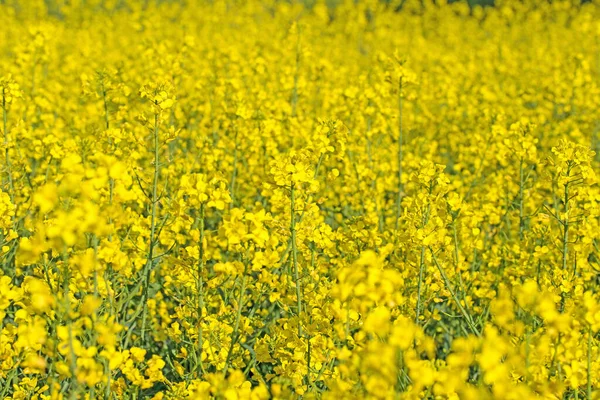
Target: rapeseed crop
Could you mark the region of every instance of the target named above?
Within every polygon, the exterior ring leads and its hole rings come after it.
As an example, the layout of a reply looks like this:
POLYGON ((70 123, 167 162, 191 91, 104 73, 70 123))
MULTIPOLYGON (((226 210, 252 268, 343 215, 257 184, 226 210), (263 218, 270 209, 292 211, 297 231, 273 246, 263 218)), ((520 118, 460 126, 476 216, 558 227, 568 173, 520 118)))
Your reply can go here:
POLYGON ((493 7, 435 1, 265 1, 5 0, 0 5, 1 174, 0 223, 0 397, 10 399, 403 399, 600 399, 600 191, 595 173, 600 163, 600 3, 572 1, 497 1, 493 7))

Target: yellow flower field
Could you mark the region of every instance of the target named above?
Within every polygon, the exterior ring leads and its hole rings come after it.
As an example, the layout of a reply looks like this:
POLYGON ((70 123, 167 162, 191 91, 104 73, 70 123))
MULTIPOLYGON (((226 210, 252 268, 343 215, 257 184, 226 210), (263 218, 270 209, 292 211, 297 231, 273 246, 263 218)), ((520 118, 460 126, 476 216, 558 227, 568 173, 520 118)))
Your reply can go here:
POLYGON ((534 399, 600 399, 600 190, 595 173, 600 164, 600 2, 496 0, 494 7, 426 0, 249 0, 3 0, 0 5, 1 174, 0 218, 0 398, 5 399, 534 399))

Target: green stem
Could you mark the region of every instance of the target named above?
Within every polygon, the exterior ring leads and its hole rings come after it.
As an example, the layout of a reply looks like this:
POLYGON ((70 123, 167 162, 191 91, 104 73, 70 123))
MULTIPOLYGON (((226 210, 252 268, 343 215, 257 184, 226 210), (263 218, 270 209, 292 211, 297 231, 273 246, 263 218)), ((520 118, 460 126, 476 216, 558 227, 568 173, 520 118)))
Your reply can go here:
POLYGON ((591 374, 592 370, 591 366, 592 362, 591 357, 592 359, 591 351, 592 353, 592 330, 591 325, 588 328, 587 354, 587 399, 590 400, 592 399, 592 376, 591 374))
POLYGON ((298 91, 299 71, 301 59, 300 33, 300 28, 298 27, 297 41, 296 45, 296 52, 294 80, 294 85, 290 101, 292 109, 292 116, 295 117, 297 112, 298 95, 298 91))
POLYGON ((290 211, 291 215, 290 230, 291 235, 292 255, 291 262, 292 260, 292 268, 294 276, 295 284, 297 305, 298 327, 298 336, 302 338, 301 316, 302 308, 301 289, 298 269, 297 254, 295 211, 295 194, 294 185, 292 182, 291 190, 291 194, 290 198, 291 200, 290 211))
POLYGON ((149 247, 145 269, 144 283, 142 300, 143 308, 141 334, 141 340, 144 341, 147 316, 147 303, 150 278, 152 270, 152 265, 154 257, 154 252, 156 229, 158 194, 158 183, 160 171, 159 162, 159 118, 158 114, 155 114, 154 137, 154 170, 152 190, 151 211, 151 229, 149 243, 149 247))
POLYGON ((480 336, 480 331, 476 328, 472 318, 466 310, 462 305, 455 292, 444 270, 438 261, 432 248, 429 247, 434 263, 438 269, 443 279, 446 288, 450 293, 453 299, 471 330, 475 335, 480 336))
POLYGON ((531 333, 529 329, 529 327, 526 331, 525 336, 525 382, 529 382, 530 354, 530 350, 531 344, 530 346, 531 338, 531 333))
POLYGON ((236 128, 234 142, 235 140, 234 154, 233 167, 231 180, 230 187, 230 193, 231 201, 229 207, 232 208, 235 203, 235 190, 236 180, 238 172, 237 170, 238 156, 238 132, 236 127, 236 128))
MULTIPOLYGON (((104 85, 104 81, 102 79, 101 84, 101 86, 103 98, 104 107, 105 121, 105 127, 108 131, 109 127, 109 115, 108 104, 106 94, 106 90, 104 85)), ((110 144, 112 144, 112 139, 111 141, 109 137, 110 144)))
POLYGON ((240 292, 239 294, 234 329, 232 333, 231 341, 226 359, 225 364, 223 371, 223 377, 226 377, 228 369, 231 359, 233 351, 235 345, 239 339, 239 328, 241 317, 243 302, 243 298, 245 290, 246 282, 247 278, 245 270, 244 273, 241 284, 240 292))
POLYGON ((309 338, 307 342, 307 367, 306 378, 305 376, 307 386, 310 387, 312 386, 310 375, 311 371, 311 366, 312 348, 311 343, 309 338))
MULTIPOLYGON (((103 99, 105 120, 105 127, 108 132, 110 127, 109 116, 108 103, 106 95, 106 91, 103 79, 101 85, 103 99)), ((109 177, 109 206, 112 206, 113 202, 114 194, 115 179, 113 177, 109 177)), ((108 138, 111 151, 113 145, 113 141, 109 134, 108 138)), ((113 220, 111 215, 109 215, 108 220, 109 224, 112 224, 113 220)), ((112 241, 112 233, 109 236, 109 241, 112 241)))
POLYGON ((10 159, 9 148, 9 142, 7 126, 7 111, 5 87, 4 89, 3 87, 2 94, 3 123, 4 140, 5 152, 5 158, 7 173, 9 188, 9 192, 10 198, 12 203, 15 204, 14 197, 14 187, 12 173, 12 167, 10 159))
MULTIPOLYGON (((568 215, 569 209, 569 184, 568 179, 564 186, 564 220, 562 220, 563 230, 563 237, 562 260, 562 265, 563 271, 567 269, 568 250, 569 230, 569 219, 568 215)), ((570 168, 567 168, 567 179, 570 174, 570 168)))
POLYGON ((402 178, 403 144, 403 107, 402 84, 402 76, 399 81, 399 95, 398 99, 399 119, 398 149, 397 155, 398 175, 398 190, 396 204, 396 214, 395 229, 398 230, 399 228, 399 219, 401 215, 401 204, 403 192, 402 178))
POLYGON ((519 169, 519 240, 523 240, 524 236, 523 231, 524 233, 524 176, 523 163, 523 159, 521 159, 519 169))
POLYGON ((202 360, 203 342, 203 326, 202 328, 204 303, 203 282, 204 260, 204 246, 205 224, 205 204, 202 202, 200 209, 199 225, 200 235, 198 247, 199 251, 199 258, 197 274, 198 274, 197 281, 197 291, 198 297, 197 302, 198 312, 198 347, 197 351, 198 355, 198 364, 199 372, 203 374, 205 373, 202 360))
POLYGON ((421 292, 424 272, 425 266, 424 260, 425 252, 425 248, 423 245, 421 248, 419 271, 417 293, 417 298, 415 324, 420 324, 419 317, 420 319, 421 299, 421 292))
POLYGON ((67 262, 66 248, 63 252, 62 256, 64 272, 63 283, 63 293, 65 305, 66 317, 68 320, 67 324, 68 330, 69 362, 69 367, 72 381, 75 387, 71 391, 70 396, 71 400, 75 398, 78 390, 76 370, 77 368, 76 356, 73 342, 74 342, 71 317, 70 318, 71 311, 71 307, 69 293, 70 274, 67 262))
MULTIPOLYGON (((425 270, 425 251, 426 247, 422 244, 421 249, 419 267, 419 273, 417 293, 417 297, 416 312, 415 322, 417 325, 421 322, 419 321, 421 309, 421 292, 422 286, 425 270)), ((429 218, 430 208, 428 204, 424 214, 421 228, 424 230, 428 222, 429 218)), ((430 188, 430 195, 431 193, 431 186, 430 188)))

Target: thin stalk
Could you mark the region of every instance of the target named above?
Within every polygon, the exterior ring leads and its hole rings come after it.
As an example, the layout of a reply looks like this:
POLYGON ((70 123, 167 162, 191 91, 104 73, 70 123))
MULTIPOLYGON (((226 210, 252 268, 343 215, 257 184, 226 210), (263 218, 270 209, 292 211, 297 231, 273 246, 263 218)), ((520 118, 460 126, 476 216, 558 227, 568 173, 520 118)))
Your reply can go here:
POLYGON ((242 279, 241 286, 239 295, 238 300, 234 329, 232 333, 231 342, 228 351, 223 372, 223 377, 226 377, 230 361, 233 353, 233 349, 235 345, 239 339, 239 328, 241 317, 243 302, 243 298, 245 290, 247 277, 245 270, 242 279))
POLYGON ((5 87, 2 90, 2 98, 3 120, 4 146, 5 146, 5 158, 7 173, 9 188, 9 195, 12 203, 15 204, 14 197, 14 186, 12 174, 12 167, 10 159, 9 150, 9 142, 7 126, 7 112, 5 87))
POLYGON ((560 345, 561 341, 561 334, 559 334, 556 342, 553 348, 554 352, 552 358, 549 371, 549 377, 553 377, 557 375, 557 369, 559 369, 560 368, 556 366, 557 362, 558 349, 560 345))
POLYGON ((590 400, 592 399, 592 374, 591 376, 592 370, 591 366, 592 362, 591 360, 592 340, 592 330, 591 325, 588 328, 587 354, 587 386, 586 390, 587 394, 587 399, 590 400))
MULTIPOLYGON (((101 87, 103 99, 104 107, 105 123, 105 127, 108 131, 110 125, 109 120, 108 101, 107 103, 106 91, 103 79, 101 82, 101 87)), ((111 143, 109 144, 112 144, 112 140, 109 139, 111 143)))
POLYGON ((471 330, 475 335, 480 336, 480 332, 475 326, 472 318, 466 310, 462 305, 455 292, 444 270, 438 261, 432 248, 429 247, 434 263, 435 264, 443 279, 446 288, 450 293, 453 299, 471 330))
MULTIPOLYGON (((289 264, 286 264, 289 260, 288 256, 292 248, 291 237, 289 238, 286 248, 280 260, 280 265, 283 266, 284 264, 289 266, 289 264)), ((315 171, 313 175, 313 179, 317 179, 320 167, 324 158, 324 154, 321 154, 315 167, 315 171)), ((305 215, 306 209, 305 207, 299 214, 296 223, 301 223, 305 215)), ((313 198, 313 194, 308 197, 307 203, 311 202, 313 198)))
MULTIPOLYGON (((540 259, 537 264, 536 273, 536 281, 538 285, 540 285, 541 271, 541 267, 542 263, 540 259)), ((540 242, 540 247, 543 247, 545 242, 543 236, 540 242)))
POLYGON ((298 27, 297 41, 296 46, 295 71, 294 76, 294 85, 290 101, 292 109, 292 116, 295 117, 297 112, 298 95, 298 91, 299 71, 301 59, 300 31, 300 28, 298 27))
MULTIPOLYGON (((568 215, 569 211, 569 180, 564 184, 564 220, 562 220, 563 230, 563 236, 562 259, 562 265, 563 271, 567 269, 568 250, 569 230, 569 219, 568 215)), ((570 176, 570 166, 567 170, 567 178, 570 176)))
POLYGON ((2 388, 2 392, 0 392, 0 398, 6 398, 6 395, 9 389, 13 387, 12 384, 13 379, 17 376, 19 370, 16 368, 12 368, 8 373, 6 377, 4 387, 2 388))
MULTIPOLYGON (((311 335, 307 331, 306 336, 307 342, 307 370, 305 379, 308 387, 315 387, 310 377, 311 371, 312 352, 311 335)), ((311 264, 310 262, 311 271, 314 271, 315 267, 315 250, 314 246, 310 246, 311 254, 311 264)), ((310 310, 306 309, 309 317, 309 324, 313 324, 313 319, 310 310)), ((315 284, 315 290, 317 290, 317 286, 315 284)))
POLYGON ((310 375, 311 371, 311 366, 312 348, 311 343, 309 338, 307 345, 307 370, 305 378, 308 387, 312 386, 310 375))
POLYGON ((397 358, 398 370, 396 378, 396 393, 403 392, 406 390, 406 386, 404 380, 403 372, 405 372, 404 369, 404 355, 402 350, 398 348, 397 353, 397 358))
POLYGON ((298 336, 302 338, 301 316, 302 308, 301 289, 298 269, 297 254, 296 233, 295 210, 295 190, 293 182, 291 186, 290 205, 290 211, 291 217, 290 228, 292 252, 292 256, 291 260, 295 283, 297 303, 298 327, 298 336))
POLYGON ((523 161, 522 157, 520 161, 519 172, 519 239, 522 241, 524 237, 523 230, 524 232, 524 178, 523 161))
POLYGON ((457 234, 456 223, 457 223, 456 219, 454 219, 452 225, 453 231, 454 251, 454 257, 455 267, 458 271, 459 263, 459 250, 457 234))
POLYGON ((203 341, 203 326, 202 328, 204 303, 203 282, 204 260, 204 246, 205 224, 205 204, 202 202, 200 209, 199 225, 200 235, 198 247, 199 249, 199 258, 197 274, 197 295, 198 331, 198 346, 197 350, 198 356, 198 363, 197 367, 203 375, 205 372, 202 361, 203 341))
POLYGON ((72 399, 76 398, 76 393, 78 392, 78 388, 76 374, 77 365, 74 347, 74 342, 71 317, 70 318, 71 311, 71 307, 69 295, 69 289, 70 275, 67 263, 67 258, 66 249, 65 249, 62 256, 64 272, 63 283, 63 292, 66 314, 68 320, 67 324, 68 330, 69 362, 69 368, 75 387, 71 392, 70 397, 72 399))
POLYGON ((149 243, 149 247, 145 269, 144 283, 142 300, 143 308, 141 334, 141 340, 144 341, 147 316, 147 303, 150 278, 154 256, 154 252, 156 229, 158 194, 158 182, 160 173, 159 158, 159 117, 156 112, 155 116, 154 135, 154 170, 152 190, 151 209, 151 229, 149 243))
MULTIPOLYGON (((421 247, 419 267, 419 273, 417 293, 417 297, 416 312, 415 322, 418 326, 420 317, 421 305, 421 292, 422 286, 425 270, 425 252, 426 248, 423 244, 421 247)), ((430 210, 430 206, 428 204, 424 214, 421 228, 424 229, 427 224, 429 219, 430 210)), ((431 194, 432 188, 430 187, 429 193, 431 194)))
POLYGON ((417 325, 420 323, 419 319, 420 317, 421 301, 421 292, 424 272, 425 266, 424 260, 425 252, 425 247, 422 245, 420 257, 419 274, 417 292, 417 298, 416 311, 415 322, 417 325))
POLYGON ((238 135, 237 128, 236 128, 234 141, 235 141, 234 153, 233 168, 230 186, 230 193, 231 201, 229 206, 231 209, 234 205, 235 201, 235 187, 237 175, 238 171, 237 172, 238 152, 238 135))
POLYGON ((398 146, 397 158, 398 170, 398 191, 396 205, 396 214, 395 229, 398 230, 399 228, 399 219, 401 215, 401 205, 403 190, 402 182, 402 178, 403 144, 403 105, 402 82, 402 77, 400 77, 399 84, 398 108, 399 112, 399 123, 398 146))
POLYGON ((528 382, 530 374, 529 372, 530 364, 530 351, 531 333, 529 329, 527 329, 525 339, 525 382, 528 382))
MULTIPOLYGON (((101 87, 103 99, 104 108, 105 124, 105 129, 108 131, 110 127, 108 103, 106 95, 106 90, 103 79, 101 82, 101 87)), ((109 207, 111 207, 113 203, 114 195, 114 191, 115 181, 113 177, 109 177, 109 207)), ((112 151, 113 141, 109 134, 108 141, 109 139, 109 145, 112 151)), ((109 215, 108 220, 109 224, 112 224, 113 220, 111 215, 109 215)), ((112 242, 112 234, 110 234, 108 239, 112 242)))
POLYGON ((457 233, 456 225, 457 223, 457 219, 453 219, 452 228, 453 232, 454 250, 454 268, 457 273, 458 277, 458 283, 460 287, 462 298, 466 306, 466 295, 465 297, 466 292, 462 278, 461 273, 459 266, 459 249, 457 233))
POLYGON ((103 363, 104 365, 104 371, 106 378, 106 383, 104 395, 104 399, 110 399, 111 395, 111 375, 112 375, 111 371, 109 367, 109 362, 105 359, 103 363))

